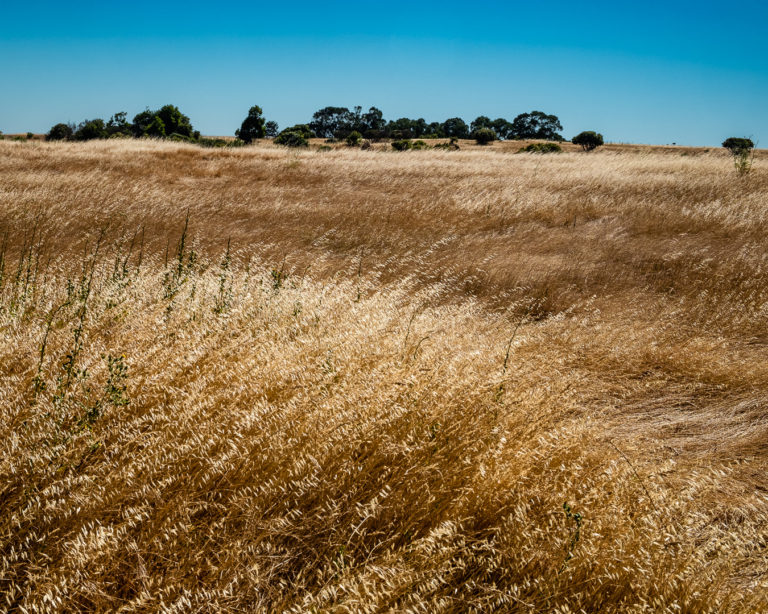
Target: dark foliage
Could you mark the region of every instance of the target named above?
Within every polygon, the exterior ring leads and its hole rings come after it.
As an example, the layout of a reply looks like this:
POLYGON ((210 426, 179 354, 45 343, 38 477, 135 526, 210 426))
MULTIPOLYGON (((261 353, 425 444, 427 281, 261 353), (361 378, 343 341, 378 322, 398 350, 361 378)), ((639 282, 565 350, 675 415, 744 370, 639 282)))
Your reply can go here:
POLYGON ((355 130, 350 133, 345 139, 348 146, 359 146, 362 140, 362 136, 359 132, 355 130))
POLYGON ((733 155, 739 155, 754 148, 754 144, 752 140, 748 138, 733 137, 729 137, 722 143, 722 147, 727 148, 733 155))
POLYGON ((265 136, 270 138, 274 138, 279 132, 279 127, 277 122, 273 121, 267 121, 264 126, 265 130, 265 136))
POLYGON ((107 122, 105 127, 109 138, 126 137, 131 136, 132 132, 131 124, 127 120, 127 112, 117 112, 107 122))
POLYGON ((450 137, 454 137, 460 139, 464 139, 469 138, 469 128, 465 122, 459 117, 447 119, 442 125, 442 130, 445 136, 450 137))
POLYGON ((595 132, 596 131, 584 131, 573 137, 571 142, 576 145, 580 145, 584 151, 591 151, 604 144, 603 135, 595 132))
POLYGON ((553 153, 559 153, 563 151, 560 145, 554 142, 547 142, 545 143, 533 143, 518 150, 518 153, 536 153, 540 154, 553 153))
POLYGON ((78 141, 83 141, 99 139, 104 139, 109 136, 104 119, 98 119, 86 120, 79 124, 76 130, 72 136, 72 139, 78 141))
POLYGON ((290 129, 286 129, 273 139, 275 144, 291 147, 309 147, 308 139, 311 133, 308 129, 304 131, 290 129))
POLYGON ((51 128, 45 138, 48 141, 68 140, 72 138, 74 131, 73 125, 62 123, 58 123, 51 128))
POLYGON ((497 135, 493 128, 489 127, 481 127, 476 129, 472 132, 472 136, 478 144, 485 145, 497 139, 497 135))
POLYGON ((559 120, 556 115, 548 115, 539 111, 533 111, 529 113, 520 114, 513 120, 508 138, 519 139, 539 139, 553 141, 562 141, 565 139, 558 133, 563 130, 559 120))
POLYGON ((266 133, 265 121, 261 107, 257 106, 253 106, 249 110, 247 117, 243 121, 240 128, 235 131, 235 136, 239 138, 246 143, 250 143, 255 139, 265 138, 266 133))

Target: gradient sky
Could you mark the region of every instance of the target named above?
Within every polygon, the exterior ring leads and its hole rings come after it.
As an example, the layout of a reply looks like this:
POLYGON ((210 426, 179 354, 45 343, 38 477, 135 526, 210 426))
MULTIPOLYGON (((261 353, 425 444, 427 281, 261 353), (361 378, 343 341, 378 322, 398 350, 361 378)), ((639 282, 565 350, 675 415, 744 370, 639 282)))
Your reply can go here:
POLYGON ((127 110, 129 118, 146 107, 176 104, 205 135, 232 135, 253 103, 282 126, 309 121, 313 112, 326 105, 380 107, 388 120, 403 116, 438 121, 457 115, 469 122, 479 115, 508 118, 535 109, 560 116, 566 139, 583 130, 595 129, 614 142, 717 145, 727 136, 750 136, 768 146, 768 1, 639 1, 459 2, 237 2, 149 2, 41 1, 7 2, 1 9, 0 56, 0 129, 4 132, 45 132, 55 123, 109 116, 116 111, 127 110))

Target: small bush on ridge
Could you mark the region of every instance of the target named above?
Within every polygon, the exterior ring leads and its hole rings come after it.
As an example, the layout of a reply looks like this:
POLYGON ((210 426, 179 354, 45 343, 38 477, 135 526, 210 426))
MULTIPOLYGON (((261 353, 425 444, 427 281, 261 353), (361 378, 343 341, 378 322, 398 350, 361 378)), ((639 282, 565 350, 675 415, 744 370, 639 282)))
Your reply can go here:
POLYGON ((572 143, 576 145, 580 145, 584 151, 591 151, 604 144, 603 135, 595 132, 596 131, 584 131, 572 138, 572 143))
POLYGON ((533 143, 519 149, 517 153, 534 153, 538 154, 555 153, 559 153, 563 151, 559 144, 552 142, 546 142, 544 143, 533 143))

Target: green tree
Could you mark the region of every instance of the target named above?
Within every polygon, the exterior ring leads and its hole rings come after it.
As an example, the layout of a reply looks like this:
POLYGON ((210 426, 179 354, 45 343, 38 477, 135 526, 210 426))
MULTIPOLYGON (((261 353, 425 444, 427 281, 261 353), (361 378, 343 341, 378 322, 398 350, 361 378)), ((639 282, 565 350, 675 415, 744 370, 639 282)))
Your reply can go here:
POLYGON ((312 131, 320 138, 345 138, 353 129, 353 114, 347 107, 336 107, 330 106, 319 110, 313 114, 313 118, 309 125, 312 131))
POLYGON ((470 132, 473 133, 482 128, 493 128, 493 122, 489 117, 485 116, 480 116, 471 122, 470 127, 470 132))
POLYGON ((503 118, 498 118, 492 121, 491 126, 496 133, 499 139, 506 139, 510 138, 510 134, 512 129, 512 124, 503 118))
POLYGON ((250 107, 247 117, 243 121, 240 128, 235 131, 235 135, 246 143, 250 143, 255 139, 265 138, 266 134, 265 121, 261 107, 257 106, 250 107))
POLYGON ((442 123, 438 122, 432 122, 426 126, 426 134, 430 135, 433 138, 442 138, 446 137, 445 133, 443 132, 442 123))
POLYGON ((265 136, 272 138, 278 135, 279 131, 279 127, 277 122, 273 121, 267 121, 265 124, 265 136))
POLYGON ((580 145, 584 151, 591 151, 604 144, 603 135, 595 132, 596 131, 584 131, 573 137, 571 142, 576 145, 580 145))
POLYGON ((368 111, 362 115, 360 125, 355 128, 360 131, 364 137, 377 140, 382 138, 385 134, 386 122, 383 117, 383 112, 379 109, 375 107, 370 107, 368 111))
POLYGON ((158 138, 163 138, 167 136, 166 128, 164 123, 162 119, 158 116, 154 115, 145 130, 143 136, 158 138))
POLYGON ((400 118, 388 123, 385 129, 385 135, 397 139, 408 139, 422 136, 427 133, 428 126, 426 122, 423 118, 416 119, 404 118, 400 118))
POLYGON ((155 119, 155 113, 147 108, 143 111, 135 115, 132 121, 131 128, 134 137, 138 138, 147 135, 147 130, 150 125, 155 119))
POLYGON ((193 129, 189 117, 185 115, 175 105, 165 105, 161 109, 154 111, 147 109, 134 116, 131 131, 135 137, 148 136, 158 138, 174 135, 196 140, 196 133, 193 129))
POLYGON ((723 142, 722 146, 730 151, 733 156, 734 164, 737 171, 740 175, 747 175, 752 169, 754 158, 754 144, 752 140, 748 138, 730 137, 723 142))
POLYGON ((127 121, 127 112, 118 112, 111 117, 106 124, 106 129, 109 136, 131 136, 131 126, 127 121))
POLYGON ((729 137, 722 143, 722 147, 726 148, 734 155, 744 150, 750 150, 754 148, 754 144, 752 140, 748 138, 733 137, 729 137))
POLYGON ((447 119, 442 125, 442 130, 445 136, 450 137, 455 137, 459 139, 464 139, 469 138, 469 128, 465 122, 459 117, 447 119))
POLYGON ((83 141, 108 138, 108 134, 104 120, 99 118, 91 120, 86 120, 79 124, 77 129, 74 133, 72 139, 79 141, 83 141))
POLYGON ((562 141, 565 139, 558 133, 563 130, 559 120, 556 115, 549 115, 539 111, 534 111, 518 115, 513 121, 511 126, 509 138, 520 139, 539 139, 553 141, 562 141))
POLYGON ((173 134, 177 134, 186 137, 192 137, 193 132, 193 128, 189 117, 185 115, 174 105, 166 105, 154 113, 162 122, 165 129, 165 134, 169 136, 173 134))
POLYGON ((72 125, 63 123, 58 123, 51 128, 45 138, 48 141, 69 140, 73 137, 74 129, 72 125))

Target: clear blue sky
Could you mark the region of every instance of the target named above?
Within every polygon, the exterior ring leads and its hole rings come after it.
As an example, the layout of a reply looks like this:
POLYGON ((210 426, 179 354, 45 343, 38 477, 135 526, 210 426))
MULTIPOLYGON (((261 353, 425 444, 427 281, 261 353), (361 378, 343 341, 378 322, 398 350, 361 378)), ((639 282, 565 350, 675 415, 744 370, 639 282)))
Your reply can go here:
POLYGON ((205 2, 168 0, 164 2, 41 1, 7 2, 0 12, 0 129, 4 132, 45 132, 53 123, 108 116, 123 109, 130 115, 168 103, 177 104, 204 134, 232 135, 253 103, 262 106, 266 116, 283 126, 308 121, 314 111, 326 105, 380 107, 388 120, 403 116, 438 121, 457 115, 469 122, 478 115, 508 118, 535 109, 560 116, 566 138, 586 128, 602 132, 608 141, 716 145, 729 136, 751 136, 768 147, 768 0, 583 1, 429 2, 205 2))

